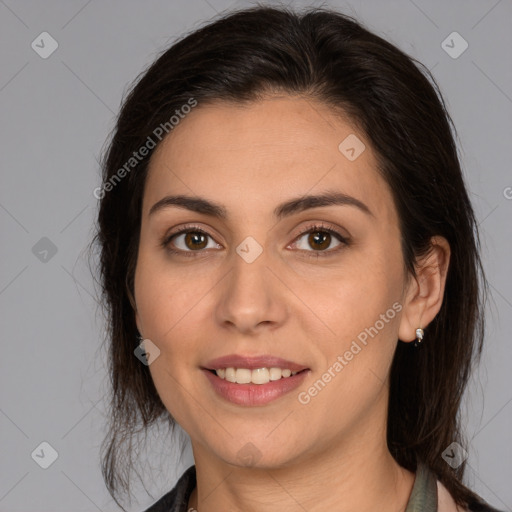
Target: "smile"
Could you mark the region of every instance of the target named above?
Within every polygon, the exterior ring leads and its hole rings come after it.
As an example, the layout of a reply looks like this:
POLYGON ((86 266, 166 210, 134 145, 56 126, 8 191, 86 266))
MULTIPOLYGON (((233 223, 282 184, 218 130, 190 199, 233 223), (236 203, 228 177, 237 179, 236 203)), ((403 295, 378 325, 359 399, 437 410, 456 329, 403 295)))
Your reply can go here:
POLYGON ((282 369, 277 367, 252 369, 228 367, 215 370, 216 375, 220 378, 232 383, 245 384, 250 383, 260 385, 266 384, 272 381, 276 381, 282 378, 288 378, 297 374, 297 371, 293 372, 289 369, 282 369))
POLYGON ((223 399, 234 404, 244 406, 263 406, 289 393, 301 385, 311 370, 306 369, 292 373, 289 369, 283 369, 274 367, 253 369, 229 367, 225 369, 214 370, 202 369, 203 372, 216 394, 223 399), (222 370, 225 372, 223 377, 217 374, 218 371, 222 376, 222 370), (239 377, 244 382, 238 382, 239 377), (229 381, 234 377, 235 382, 229 381), (253 382, 253 377, 258 383, 253 382))

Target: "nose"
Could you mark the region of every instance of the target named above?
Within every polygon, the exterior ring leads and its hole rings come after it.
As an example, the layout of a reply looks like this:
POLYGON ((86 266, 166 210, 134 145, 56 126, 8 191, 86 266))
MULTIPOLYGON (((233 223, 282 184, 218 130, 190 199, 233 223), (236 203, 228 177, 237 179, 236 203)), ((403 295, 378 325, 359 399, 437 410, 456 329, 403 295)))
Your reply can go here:
POLYGON ((277 278, 278 273, 263 250, 260 256, 250 263, 236 253, 233 254, 233 262, 229 273, 221 282, 216 291, 218 295, 215 315, 220 326, 246 334, 254 334, 263 329, 275 330, 286 321, 288 310, 286 299, 289 292, 281 280, 277 278))

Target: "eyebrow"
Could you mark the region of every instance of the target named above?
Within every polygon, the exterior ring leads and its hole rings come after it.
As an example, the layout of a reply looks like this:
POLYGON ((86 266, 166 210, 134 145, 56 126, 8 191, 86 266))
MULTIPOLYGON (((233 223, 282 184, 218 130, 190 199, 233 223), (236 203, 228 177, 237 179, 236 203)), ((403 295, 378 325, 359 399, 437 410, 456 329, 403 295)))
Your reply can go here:
MULTIPOLYGON (((366 204, 355 198, 343 193, 330 191, 317 195, 311 195, 303 196, 289 200, 277 206, 274 211, 274 215, 278 220, 309 209, 335 205, 346 205, 355 207, 366 214, 373 217, 374 215, 366 204)), ((220 204, 198 196, 176 195, 171 195, 163 198, 154 204, 149 211, 150 216, 163 209, 174 206, 198 213, 215 217, 224 220, 228 217, 226 208, 220 204)))

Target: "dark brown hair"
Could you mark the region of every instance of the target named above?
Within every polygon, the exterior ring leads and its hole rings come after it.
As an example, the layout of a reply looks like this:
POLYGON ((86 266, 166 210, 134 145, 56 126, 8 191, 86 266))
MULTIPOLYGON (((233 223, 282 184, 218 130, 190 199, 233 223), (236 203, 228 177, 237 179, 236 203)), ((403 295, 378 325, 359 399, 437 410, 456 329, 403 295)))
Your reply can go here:
POLYGON ((415 260, 430 250, 433 235, 446 237, 452 253, 441 311, 425 330, 425 340, 418 351, 412 344, 398 341, 391 370, 387 438, 389 450, 400 465, 414 472, 419 460, 429 465, 459 504, 476 502, 477 496, 462 484, 465 463, 453 470, 440 455, 454 441, 465 446, 460 429, 459 407, 472 367, 481 354, 484 331, 483 313, 487 287, 479 254, 480 244, 475 218, 458 159, 453 124, 434 78, 425 67, 348 16, 323 8, 312 8, 301 13, 285 8, 256 7, 227 14, 182 38, 165 51, 137 79, 124 100, 112 137, 102 158, 103 182, 112 186, 102 189, 96 240, 100 250, 100 271, 103 300, 109 316, 109 367, 112 386, 110 428, 103 445, 102 470, 108 488, 114 499, 128 491, 132 465, 132 436, 161 420, 171 426, 175 423, 159 398, 147 367, 134 356, 137 338, 132 296, 140 227, 142 197, 151 151, 114 182, 113 178, 155 131, 193 98, 199 108, 208 102, 226 101, 239 103, 256 101, 276 92, 312 98, 344 113, 367 137, 378 159, 380 172, 392 192, 399 219, 405 269, 413 277, 415 260))

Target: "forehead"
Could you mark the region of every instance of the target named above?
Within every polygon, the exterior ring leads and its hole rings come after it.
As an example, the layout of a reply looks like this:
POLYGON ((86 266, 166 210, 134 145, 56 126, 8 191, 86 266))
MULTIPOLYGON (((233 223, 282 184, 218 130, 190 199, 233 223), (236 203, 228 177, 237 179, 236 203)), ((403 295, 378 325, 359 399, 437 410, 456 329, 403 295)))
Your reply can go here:
POLYGON ((366 137, 349 120, 322 103, 309 99, 285 96, 271 98, 241 105, 222 102, 198 106, 179 123, 157 148, 151 159, 145 191, 144 207, 146 214, 152 204, 165 195, 180 193, 214 198, 236 208, 261 209, 262 204, 277 203, 291 196, 319 192, 327 189, 340 191, 365 201, 377 215, 394 217, 391 195, 387 185, 377 171, 377 160, 366 137))

